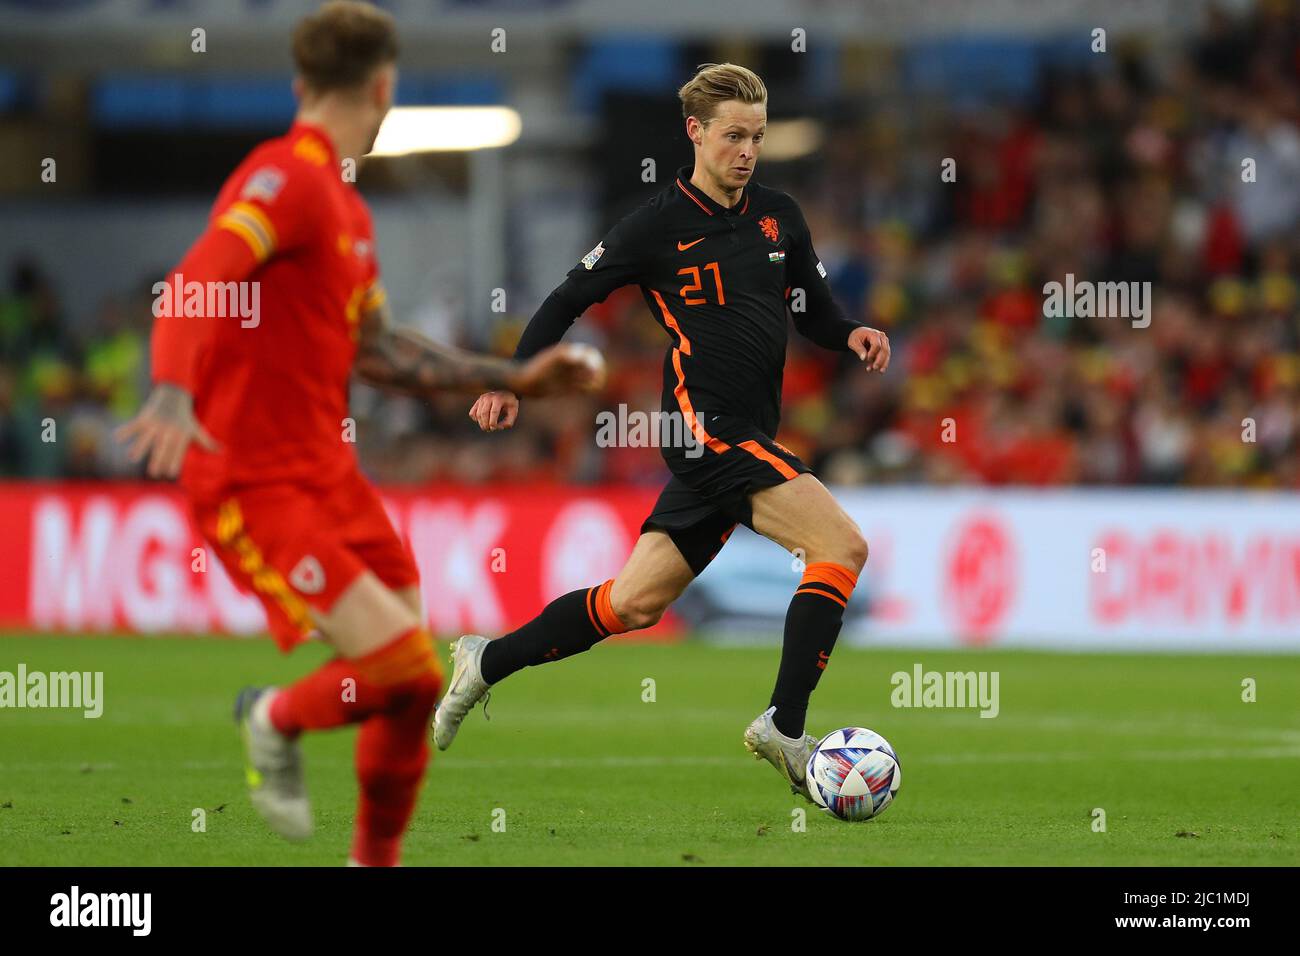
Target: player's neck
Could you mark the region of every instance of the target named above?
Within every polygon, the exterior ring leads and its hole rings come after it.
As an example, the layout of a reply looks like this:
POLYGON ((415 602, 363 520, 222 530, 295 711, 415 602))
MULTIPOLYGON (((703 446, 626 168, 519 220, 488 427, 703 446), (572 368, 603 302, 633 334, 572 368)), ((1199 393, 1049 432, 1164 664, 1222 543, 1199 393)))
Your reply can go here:
POLYGON ((725 208, 731 208, 739 202, 743 187, 732 190, 725 189, 720 186, 704 172, 701 166, 697 164, 691 176, 690 183, 710 198, 725 208))
POLYGON ((343 159, 350 158, 359 160, 367 146, 367 137, 365 132, 358 128, 358 123, 345 113, 332 109, 327 105, 300 108, 295 118, 296 122, 313 126, 318 129, 329 138, 337 156, 343 159))

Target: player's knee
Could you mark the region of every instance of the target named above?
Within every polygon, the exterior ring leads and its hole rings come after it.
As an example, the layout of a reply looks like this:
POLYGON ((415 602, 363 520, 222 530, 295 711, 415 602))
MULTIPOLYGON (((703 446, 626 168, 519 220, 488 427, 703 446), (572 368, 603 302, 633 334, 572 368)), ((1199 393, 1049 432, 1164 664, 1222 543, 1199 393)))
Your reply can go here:
POLYGON ((662 617, 668 604, 654 594, 642 592, 630 594, 615 604, 614 609, 620 620, 628 631, 638 630, 650 627, 657 623, 662 617))
POLYGON ((861 572, 867 561, 868 555, 868 547, 866 539, 854 523, 848 522, 846 526, 841 527, 821 541, 808 548, 805 560, 809 563, 829 562, 846 568, 856 576, 861 572))
POLYGON ((408 686, 403 688, 407 709, 426 717, 433 712, 442 691, 444 681, 441 669, 434 660, 430 666, 410 681, 408 686))
POLYGON ((859 529, 854 526, 843 541, 843 564, 856 574, 860 573, 867 562, 869 549, 867 541, 859 529))
POLYGON ((415 671, 403 689, 408 712, 422 720, 431 715, 441 694, 444 684, 444 676, 432 637, 427 630, 419 628, 415 638, 420 648, 415 671))

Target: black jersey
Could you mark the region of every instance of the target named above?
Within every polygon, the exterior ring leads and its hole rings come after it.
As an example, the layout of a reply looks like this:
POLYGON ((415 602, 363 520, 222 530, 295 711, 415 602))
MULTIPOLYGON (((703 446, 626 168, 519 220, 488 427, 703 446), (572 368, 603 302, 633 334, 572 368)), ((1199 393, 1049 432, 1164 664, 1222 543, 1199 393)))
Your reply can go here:
POLYGON ((674 182, 620 222, 575 266, 529 322, 515 355, 524 359, 559 341, 577 316, 621 286, 638 284, 653 316, 669 335, 671 345, 665 358, 663 410, 682 412, 695 435, 707 442, 707 423, 713 414, 746 420, 768 436, 775 436, 779 421, 789 311, 799 332, 827 349, 848 351, 848 334, 857 326, 836 306, 799 206, 786 194, 751 182, 732 208, 723 207, 690 183, 691 166, 680 169, 674 182))

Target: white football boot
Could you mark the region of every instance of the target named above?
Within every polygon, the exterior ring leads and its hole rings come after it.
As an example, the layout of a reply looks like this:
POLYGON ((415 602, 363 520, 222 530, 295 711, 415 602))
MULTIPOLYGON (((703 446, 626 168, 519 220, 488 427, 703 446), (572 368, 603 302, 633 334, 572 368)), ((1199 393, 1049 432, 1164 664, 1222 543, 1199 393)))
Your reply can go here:
POLYGON ((235 713, 245 748, 247 761, 245 772, 252 804, 273 831, 286 839, 296 842, 308 839, 313 833, 312 811, 306 790, 299 742, 280 733, 271 725, 268 705, 276 692, 275 688, 244 688, 237 699, 235 713))
POLYGON ((449 687, 436 709, 433 721, 433 733, 435 744, 439 750, 446 750, 451 745, 466 715, 488 692, 490 686, 482 678, 480 666, 483 651, 489 642, 484 636, 468 634, 463 636, 452 645, 453 674, 449 687))
POLYGON ((772 718, 776 708, 770 707, 753 721, 745 731, 744 744, 756 759, 766 759, 783 777, 791 787, 791 792, 799 794, 812 803, 806 780, 807 762, 820 739, 809 734, 799 738, 785 737, 776 727, 772 718))

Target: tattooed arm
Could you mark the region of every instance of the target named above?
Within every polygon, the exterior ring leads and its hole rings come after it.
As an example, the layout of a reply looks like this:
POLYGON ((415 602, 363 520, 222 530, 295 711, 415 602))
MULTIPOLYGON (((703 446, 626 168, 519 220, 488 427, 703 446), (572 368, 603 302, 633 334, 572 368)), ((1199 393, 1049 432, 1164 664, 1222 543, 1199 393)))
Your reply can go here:
POLYGON ((604 382, 604 362, 594 350, 573 346, 556 346, 525 362, 494 358, 435 343, 412 329, 393 325, 386 302, 368 311, 362 318, 360 342, 355 362, 356 373, 368 383, 415 396, 426 396, 439 391, 480 391, 502 389, 529 395, 542 395, 573 391, 593 391, 604 382))
POLYGON ((136 417, 116 430, 117 441, 129 443, 128 456, 133 463, 148 458, 147 473, 153 478, 172 478, 179 475, 187 449, 192 442, 211 452, 220 451, 220 446, 195 418, 191 394, 176 385, 159 381, 136 417))

